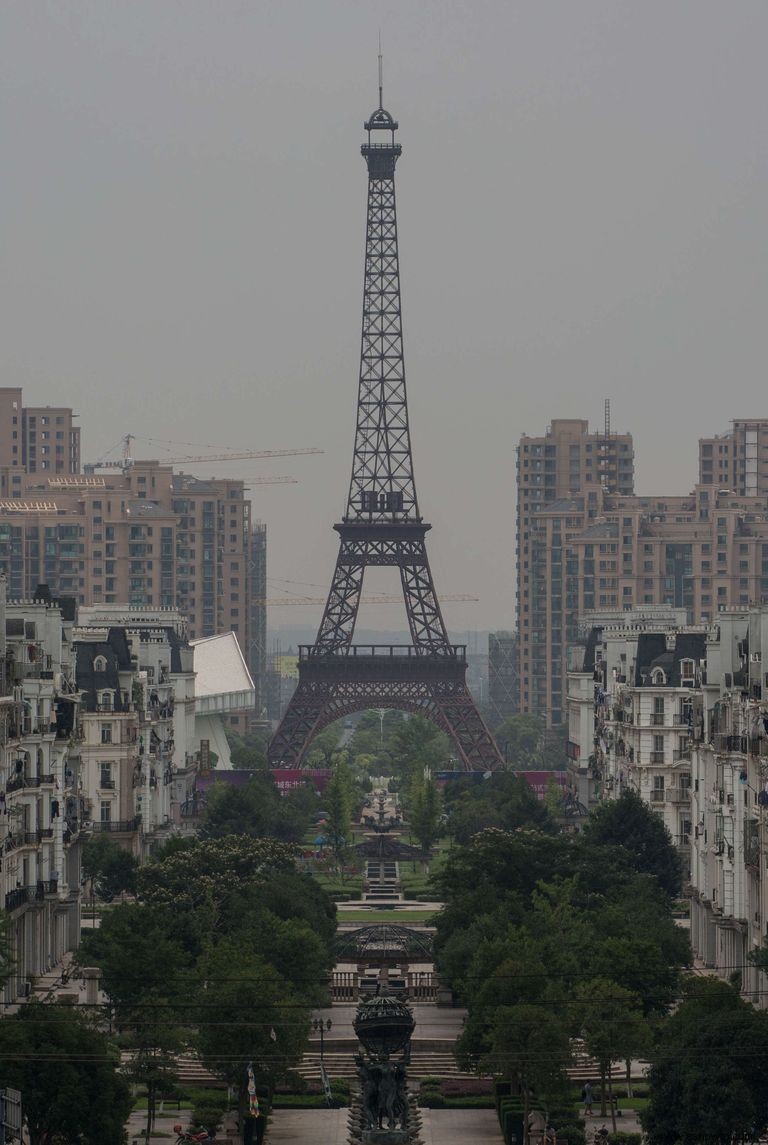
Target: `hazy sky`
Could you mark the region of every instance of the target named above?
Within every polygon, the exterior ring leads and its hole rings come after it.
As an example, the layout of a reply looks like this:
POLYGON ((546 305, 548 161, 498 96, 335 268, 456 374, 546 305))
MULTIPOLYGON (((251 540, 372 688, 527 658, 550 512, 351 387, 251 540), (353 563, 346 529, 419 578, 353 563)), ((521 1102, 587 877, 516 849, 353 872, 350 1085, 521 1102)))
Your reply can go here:
MULTIPOLYGON (((733 416, 768 416, 765 373, 768 285, 768 170, 766 150, 768 7, 764 0, 603 0, 380 0, 4 0, 0 6, 0 98, 2 261, 2 385, 23 385, 27 404, 71 404, 80 412, 85 459, 99 456, 129 431, 137 435, 136 454, 160 455, 147 439, 196 444, 163 446, 169 455, 195 452, 197 444, 261 449, 318 445, 324 456, 205 467, 200 473, 293 473, 301 484, 254 489, 254 510, 269 525, 269 575, 328 586, 338 545, 331 526, 342 511, 350 470, 357 381, 366 193, 362 122, 376 104, 376 41, 381 27, 385 56, 385 104, 400 121, 403 152, 397 174, 406 357, 418 489, 438 590, 476 593, 480 603, 445 606, 450 627, 512 627, 514 615, 514 462, 518 435, 541 432, 553 416, 583 416, 600 425, 605 395, 611 398, 615 428, 634 432, 639 491, 686 492, 695 480, 697 436, 726 430, 733 416)), ((401 611, 379 607, 365 619, 399 628, 401 611)), ((272 622, 311 620, 310 610, 283 609, 272 622)))

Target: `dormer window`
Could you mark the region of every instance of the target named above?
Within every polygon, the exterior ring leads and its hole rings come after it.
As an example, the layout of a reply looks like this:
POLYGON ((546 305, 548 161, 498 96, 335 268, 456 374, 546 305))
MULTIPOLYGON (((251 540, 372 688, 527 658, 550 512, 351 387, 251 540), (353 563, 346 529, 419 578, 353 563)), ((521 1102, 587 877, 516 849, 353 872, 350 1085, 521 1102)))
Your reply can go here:
POLYGON ((107 662, 105 657, 101 655, 94 658, 94 671, 99 672, 105 672, 107 668, 107 662))
POLYGON ((651 674, 651 681, 654 686, 665 686, 667 682, 665 673, 664 673, 663 669, 656 667, 651 674))
POLYGON ((113 702, 113 696, 111 692, 102 692, 100 699, 100 705, 103 710, 112 710, 113 702))
POLYGON ((693 659, 682 659, 680 665, 681 681, 682 687, 693 687, 695 682, 695 667, 693 659))

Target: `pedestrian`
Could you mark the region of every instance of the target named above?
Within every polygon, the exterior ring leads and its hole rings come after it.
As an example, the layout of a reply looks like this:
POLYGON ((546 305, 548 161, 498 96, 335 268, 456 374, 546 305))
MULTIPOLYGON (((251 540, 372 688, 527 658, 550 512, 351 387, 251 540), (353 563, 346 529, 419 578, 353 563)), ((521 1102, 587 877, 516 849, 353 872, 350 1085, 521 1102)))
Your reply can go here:
POLYGON ((582 1096, 585 1108, 585 1115, 592 1115, 593 1094, 591 1082, 589 1080, 584 1084, 582 1096))

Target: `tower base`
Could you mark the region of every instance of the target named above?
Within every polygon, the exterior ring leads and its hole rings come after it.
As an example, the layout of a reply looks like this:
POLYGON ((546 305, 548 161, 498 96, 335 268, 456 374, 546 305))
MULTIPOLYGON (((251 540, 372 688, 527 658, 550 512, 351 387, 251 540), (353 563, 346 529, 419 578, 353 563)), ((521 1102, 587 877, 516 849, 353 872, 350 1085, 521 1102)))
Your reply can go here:
POLYGON ((314 736, 327 725, 357 711, 382 708, 402 710, 428 718, 452 739, 463 768, 468 771, 491 771, 503 765, 496 746, 465 683, 466 651, 464 646, 450 645, 441 653, 424 653, 411 646, 383 645, 350 645, 340 653, 319 653, 314 646, 301 646, 299 652, 299 683, 282 720, 269 746, 268 757, 271 766, 299 767, 314 736))

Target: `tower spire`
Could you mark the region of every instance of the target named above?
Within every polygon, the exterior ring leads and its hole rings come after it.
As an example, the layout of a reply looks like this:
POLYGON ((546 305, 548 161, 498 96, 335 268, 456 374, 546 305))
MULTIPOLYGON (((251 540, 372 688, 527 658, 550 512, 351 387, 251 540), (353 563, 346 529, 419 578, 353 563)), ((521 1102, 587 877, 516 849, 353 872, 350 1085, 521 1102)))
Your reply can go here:
POLYGON ((383 60, 381 42, 381 32, 379 28, 378 41, 378 79, 379 101, 379 109, 383 109, 383 60))

